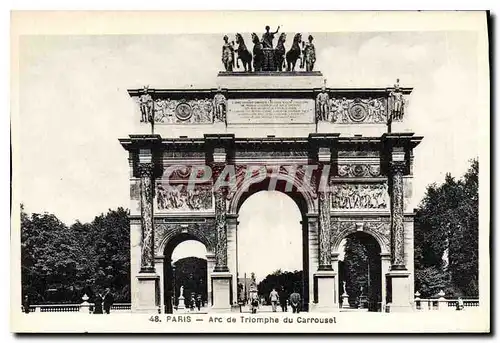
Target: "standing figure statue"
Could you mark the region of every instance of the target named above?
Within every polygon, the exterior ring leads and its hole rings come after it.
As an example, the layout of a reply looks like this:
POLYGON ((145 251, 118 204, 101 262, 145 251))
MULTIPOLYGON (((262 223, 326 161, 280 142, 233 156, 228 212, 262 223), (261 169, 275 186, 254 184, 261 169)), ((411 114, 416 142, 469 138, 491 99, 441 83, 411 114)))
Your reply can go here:
POLYGON ((326 87, 324 85, 322 88, 322 92, 317 95, 316 103, 317 121, 328 121, 329 119, 330 108, 328 107, 330 106, 329 95, 326 91, 326 87))
POLYGON ((223 39, 224 39, 224 43, 222 49, 222 56, 221 58, 225 68, 225 70, 230 72, 233 71, 234 63, 234 42, 229 44, 228 40, 228 36, 226 34, 223 39))
POLYGON ((300 44, 302 41, 302 37, 301 33, 296 33, 298 34, 295 34, 292 46, 288 52, 286 54, 287 67, 287 71, 293 71, 295 70, 295 66, 298 59, 302 60, 302 52, 300 44))
POLYGON ((213 121, 226 122, 226 114, 227 102, 226 98, 221 92, 220 86, 218 89, 218 93, 215 94, 213 102, 214 114, 213 121))
POLYGON ((239 68, 239 65, 238 60, 240 60, 241 61, 245 72, 247 71, 251 72, 252 70, 251 64, 252 60, 252 55, 248 50, 241 34, 237 33, 235 37, 236 37, 236 42, 238 46, 236 50, 238 57, 237 55, 236 62, 236 67, 239 68))
POLYGON ((277 71, 281 71, 285 69, 285 62, 284 64, 285 58, 285 48, 284 44, 286 40, 286 33, 282 33, 279 37, 275 51, 275 59, 276 67, 277 71))
POLYGON ((278 26, 277 30, 274 32, 273 33, 269 32, 270 28, 271 27, 267 26, 265 28, 266 32, 262 35, 262 44, 263 48, 267 48, 272 49, 273 47, 273 43, 274 35, 278 33, 280 26, 278 26))
POLYGON ((390 108, 390 121, 394 120, 398 121, 402 120, 404 113, 404 108, 405 102, 404 97, 399 85, 399 79, 397 79, 397 81, 395 85, 394 84, 394 89, 390 92, 389 96, 391 105, 390 108))
POLYGON ((312 35, 308 35, 308 43, 305 44, 303 52, 304 56, 301 67, 303 68, 305 62, 306 71, 308 72, 313 71, 315 60, 316 62, 316 57, 314 44, 312 43, 313 39, 312 35))
POLYGON ((252 33, 252 42, 254 43, 253 52, 253 63, 254 71, 262 71, 262 67, 264 58, 263 50, 263 46, 258 37, 255 33, 252 33))
POLYGON ((343 294, 346 294, 346 281, 343 281, 343 294))
POLYGON ((141 115, 141 122, 149 122, 153 120, 153 100, 149 92, 148 86, 144 86, 143 91, 142 89, 142 94, 139 99, 141 115))
POLYGON ((185 287, 181 286, 179 292, 179 297, 185 298, 184 297, 184 288, 185 287))

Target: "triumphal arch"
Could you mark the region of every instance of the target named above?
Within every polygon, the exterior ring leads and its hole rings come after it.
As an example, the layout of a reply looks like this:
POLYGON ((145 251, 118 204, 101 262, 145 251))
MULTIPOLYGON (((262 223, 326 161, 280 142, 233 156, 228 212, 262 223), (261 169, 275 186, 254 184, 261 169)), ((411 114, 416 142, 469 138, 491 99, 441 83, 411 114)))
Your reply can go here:
MULTIPOLYGON (((205 89, 132 89, 128 91, 136 106, 135 133, 119 141, 129 153, 131 213, 130 217, 132 310, 136 312, 171 312, 174 290, 171 257, 173 249, 184 240, 193 239, 204 244, 207 251, 209 311, 234 311, 238 298, 238 211, 244 200, 259 190, 275 190, 285 193, 295 201, 302 214, 303 262, 304 278, 302 288, 303 308, 309 311, 339 311, 342 288, 339 279, 339 253, 341 241, 350 234, 361 232, 374 238, 379 245, 381 302, 388 311, 411 311, 414 291, 413 262, 413 209, 408 207, 412 195, 413 151, 422 139, 406 128, 405 119, 411 114, 409 100, 412 89, 394 85, 377 88, 329 88, 321 72, 314 70, 315 52, 311 35, 303 50, 299 46, 301 35, 296 33, 289 54, 279 48, 285 39, 282 34, 275 49, 254 37, 253 56, 232 48, 225 36, 222 57, 225 70, 214 76, 214 87, 205 89), (234 71, 235 52, 240 63, 245 62, 245 71, 234 71)), ((241 47, 242 35, 236 35, 241 47)))

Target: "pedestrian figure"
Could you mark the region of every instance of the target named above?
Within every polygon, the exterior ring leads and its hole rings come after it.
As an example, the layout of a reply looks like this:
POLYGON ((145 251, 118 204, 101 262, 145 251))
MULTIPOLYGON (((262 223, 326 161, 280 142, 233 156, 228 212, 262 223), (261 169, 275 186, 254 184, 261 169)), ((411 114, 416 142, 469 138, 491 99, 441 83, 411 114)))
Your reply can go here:
POLYGON ((270 294, 270 300, 272 307, 272 311, 275 312, 276 312, 278 302, 279 298, 279 297, 278 293, 274 287, 270 294))
POLYGON ((287 301, 288 297, 286 293, 286 291, 284 287, 282 287, 279 295, 280 307, 281 305, 282 312, 287 312, 287 301))
POLYGON ((27 295, 25 295, 23 301, 23 309, 24 313, 29 314, 30 312, 30 305, 29 296, 27 295))
POLYGON ((112 306, 114 302, 114 298, 112 292, 111 294, 110 288, 106 288, 106 292, 103 298, 103 305, 105 313, 108 314, 110 313, 111 306, 112 306))
POLYGON ((193 293, 191 294, 190 305, 190 310, 193 311, 194 311, 196 304, 195 294, 193 293))
POLYGON ((196 303, 198 311, 201 311, 202 302, 202 298, 201 295, 198 295, 196 301, 196 303))
POLYGON ((290 304, 293 310, 293 313, 299 313, 300 311, 301 296, 300 295, 295 289, 294 291, 290 296, 290 304))
POLYGON ((251 313, 256 313, 259 305, 258 295, 257 297, 256 293, 253 297, 253 299, 251 301, 251 313))
POLYGON ((98 293, 95 298, 94 301, 94 309, 93 314, 103 314, 103 299, 101 294, 99 293, 98 293))

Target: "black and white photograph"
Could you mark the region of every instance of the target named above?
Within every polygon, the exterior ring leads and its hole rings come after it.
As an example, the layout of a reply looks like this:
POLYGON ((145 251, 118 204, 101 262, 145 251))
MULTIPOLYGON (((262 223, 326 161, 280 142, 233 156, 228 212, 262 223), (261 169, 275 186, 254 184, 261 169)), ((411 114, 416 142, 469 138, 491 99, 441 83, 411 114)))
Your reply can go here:
POLYGON ((488 12, 278 12, 12 12, 12 58, 12 192, 10 298, 11 331, 16 332, 294 333, 341 333, 490 332, 490 141, 490 101, 488 12))

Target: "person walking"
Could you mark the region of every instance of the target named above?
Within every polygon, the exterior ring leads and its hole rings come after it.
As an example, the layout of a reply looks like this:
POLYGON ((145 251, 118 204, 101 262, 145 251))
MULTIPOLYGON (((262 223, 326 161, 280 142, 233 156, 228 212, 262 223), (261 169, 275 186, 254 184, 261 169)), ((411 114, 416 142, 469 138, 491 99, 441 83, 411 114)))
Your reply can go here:
POLYGON ((103 307, 106 314, 109 314, 110 312, 111 306, 112 306, 114 302, 114 298, 112 292, 111 294, 110 288, 106 288, 105 294, 103 297, 103 307))
POLYGON ((30 312, 30 305, 31 305, 29 300, 29 296, 27 295, 25 295, 23 301, 23 312, 27 314, 31 313, 30 312))
POLYGON ((101 294, 99 292, 94 299, 94 309, 93 314, 103 314, 103 299, 101 294))
POLYGON ((272 307, 272 311, 276 313, 278 301, 279 299, 279 295, 275 288, 273 288, 270 294, 270 300, 272 307))
POLYGON ((286 293, 285 287, 282 287, 279 294, 279 298, 280 304, 282 311, 283 312, 287 312, 287 301, 288 297, 286 293))
POLYGON ((196 301, 196 303, 198 311, 201 311, 202 303, 202 298, 200 294, 198 294, 196 301))
POLYGON ((300 295, 295 289, 294 291, 290 296, 290 304, 293 310, 293 313, 299 313, 300 311, 301 296, 300 295))
POLYGON ((258 305, 259 307, 259 302, 257 294, 255 294, 251 300, 251 313, 255 314, 257 311, 258 305))

